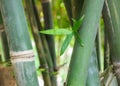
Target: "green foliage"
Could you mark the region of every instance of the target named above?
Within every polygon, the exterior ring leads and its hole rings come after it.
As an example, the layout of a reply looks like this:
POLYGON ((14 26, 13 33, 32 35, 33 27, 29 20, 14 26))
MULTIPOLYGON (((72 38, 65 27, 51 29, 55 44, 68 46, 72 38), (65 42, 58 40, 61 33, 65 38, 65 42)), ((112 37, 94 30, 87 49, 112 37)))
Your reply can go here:
POLYGON ((75 32, 78 31, 78 30, 80 27, 85 16, 83 15, 80 19, 76 21, 75 19, 71 19, 73 20, 73 26, 72 30, 75 32))
POLYGON ((69 44, 72 38, 73 34, 72 32, 71 34, 67 35, 66 39, 64 41, 60 51, 60 55, 62 55, 65 51, 69 44))
POLYGON ((72 33, 72 31, 67 29, 50 29, 48 30, 44 30, 39 32, 43 34, 56 35, 67 35, 72 33))
POLYGON ((84 46, 84 44, 82 42, 81 38, 79 37, 78 30, 81 25, 84 18, 84 14, 79 20, 74 20, 73 18, 73 23, 74 23, 72 28, 72 32, 71 30, 63 29, 53 29, 41 31, 39 32, 43 34, 56 35, 67 35, 66 39, 64 41, 60 51, 60 55, 62 55, 65 51, 69 44, 71 40, 73 35, 74 35, 78 42, 79 42, 80 46, 84 46))

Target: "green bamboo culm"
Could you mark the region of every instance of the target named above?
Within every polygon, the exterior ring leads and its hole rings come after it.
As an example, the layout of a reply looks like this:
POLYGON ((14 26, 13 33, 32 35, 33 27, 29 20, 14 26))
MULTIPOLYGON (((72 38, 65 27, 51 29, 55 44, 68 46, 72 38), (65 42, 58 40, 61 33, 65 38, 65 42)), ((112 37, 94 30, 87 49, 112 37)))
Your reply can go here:
POLYGON ((4 30, 1 34, 1 38, 3 50, 4 60, 6 62, 10 61, 10 55, 9 50, 8 43, 5 31, 4 30))
POLYGON ((96 50, 97 49, 93 48, 92 52, 89 63, 88 74, 86 84, 86 86, 101 86, 100 83, 99 77, 98 64, 97 59, 96 50))
MULTIPOLYGON (((98 70, 98 66, 96 65, 98 65, 96 60, 97 58, 96 54, 95 49, 94 49, 91 56, 90 61, 89 65, 90 64, 88 71, 87 79, 86 84, 86 86, 100 86, 100 82, 98 74, 99 73, 98 70), (90 71, 93 70, 92 72, 90 71)), ((74 16, 73 17, 73 18, 78 20, 80 17, 81 13, 80 13, 82 9, 83 3, 84 0, 73 0, 72 3, 73 9, 72 9, 71 5, 71 1, 69 0, 64 0, 64 3, 66 8, 67 14, 68 12, 69 19, 71 22, 71 26, 73 26, 73 21, 71 20, 72 18, 72 12, 74 16), (71 11, 73 10, 73 12, 71 11)))
POLYGON ((36 72, 34 60, 33 56, 34 57, 32 49, 32 47, 28 31, 28 27, 26 21, 24 12, 22 4, 22 1, 20 0, 1 0, 0 2, 1 6, 1 10, 3 17, 5 28, 5 29, 7 36, 9 44, 10 49, 10 53, 11 59, 14 69, 16 79, 17 83, 18 86, 39 86, 38 83, 36 72))
POLYGON ((96 48, 97 54, 98 66, 99 70, 102 71, 101 62, 102 54, 101 50, 102 52, 101 48, 102 50, 101 43, 101 32, 100 28, 101 30, 100 26, 97 27, 99 27, 97 32, 96 41, 95 39, 96 43, 96 48))
POLYGON ((120 65, 120 39, 119 41, 120 35, 120 29, 119 31, 120 27, 120 15, 119 17, 120 13, 120 9, 119 11, 120 6, 119 3, 120 5, 120 0, 107 0, 108 6, 109 11, 112 24, 113 28, 109 28, 111 29, 110 32, 111 30, 110 34, 112 34, 108 36, 111 38, 108 38, 112 40, 109 40, 110 48, 110 57, 112 62, 114 66, 114 71, 116 74, 117 79, 118 81, 118 85, 120 85, 120 71, 118 71, 120 67, 119 63, 120 65))
MULTIPOLYGON (((89 65, 87 77, 86 86, 100 86, 100 82, 99 77, 98 66, 97 62, 96 58, 97 60, 96 52, 95 48, 94 48, 90 57, 90 63, 89 61, 90 67, 89 65), (92 73, 91 71, 92 69, 92 73)), ((83 6, 83 4, 84 0, 72 0, 72 8, 73 18, 78 20, 80 17, 83 6)))
POLYGON ((93 48, 96 35, 99 22, 101 14, 101 13, 103 6, 104 0, 85 0, 84 3, 82 11, 82 15, 85 15, 85 17, 81 26, 79 34, 84 44, 84 48, 83 46, 82 48, 76 40, 75 43, 72 56, 69 68, 69 70, 67 78, 66 86, 85 86, 86 84, 87 73, 90 57, 92 52, 92 48, 93 48), (97 8, 96 6, 97 3, 97 8))
MULTIPOLYGON (((50 35, 45 35, 45 38, 42 34, 41 39, 42 37, 44 47, 45 53, 49 54, 50 51, 50 56, 48 55, 47 57, 49 58, 46 58, 49 66, 50 71, 52 72, 52 70, 55 70, 53 72, 56 72, 57 70, 56 57, 55 50, 55 46, 54 37, 50 35), (52 59, 52 63, 51 65, 50 59, 52 59), (47 47, 46 46, 48 46, 48 50, 47 47), (47 39, 47 44, 46 42, 47 39)), ((54 23, 53 25, 52 12, 52 5, 51 0, 46 0, 48 1, 42 0, 41 1, 41 2, 44 18, 44 29, 47 29, 45 30, 49 29, 53 29, 54 23)), ((52 86, 57 86, 56 77, 56 76, 52 74, 52 76, 50 73, 51 78, 52 86)))
MULTIPOLYGON (((52 15, 52 5, 51 0, 41 0, 42 7, 43 11, 44 19, 44 28, 47 29, 53 29, 54 27, 52 15)), ((52 60, 55 71, 56 71, 56 65, 57 67, 56 60, 55 47, 54 37, 50 35, 46 35, 46 38, 48 45, 52 60)))
POLYGON ((0 33, 1 37, 2 45, 4 57, 4 61, 6 62, 10 61, 10 55, 9 50, 8 43, 6 35, 4 26, 2 16, 0 12, 0 27, 1 35, 0 33))
MULTIPOLYGON (((43 78, 44 82, 44 85, 47 86, 51 86, 50 73, 49 75, 50 71, 49 73, 49 67, 47 63, 46 57, 42 43, 43 39, 41 42, 40 32, 39 34, 39 29, 37 29, 42 27, 38 26, 40 25, 40 22, 39 25, 38 24, 35 14, 33 7, 33 0, 25 0, 26 9, 27 9, 28 18, 30 22, 31 28, 35 42, 38 55, 40 63, 40 69, 43 68, 41 69, 45 69, 45 71, 41 71, 42 73, 43 78)), ((51 63, 52 65, 52 60, 51 63)))
MULTIPOLYGON (((44 54, 46 56, 44 56, 47 62, 49 68, 48 68, 51 81, 52 86, 56 86, 57 85, 56 76, 56 75, 52 73, 56 72, 56 70, 54 70, 56 67, 55 63, 56 65, 56 63, 55 59, 57 58, 51 59, 53 58, 51 57, 56 55, 54 53, 56 52, 52 53, 50 53, 49 46, 46 39, 45 35, 39 33, 40 37, 42 41, 40 42, 42 42, 44 54), (54 54, 55 55, 52 55, 50 54, 54 54), (54 60, 54 61, 53 62, 53 60, 54 60)), ((35 1, 33 0, 31 0, 32 6, 34 10, 34 13, 37 24, 39 30, 43 30, 42 25, 41 27, 41 23, 39 19, 39 15, 37 9, 35 5, 35 1)), ((53 48, 52 52, 54 50, 53 48)), ((52 41, 52 40, 51 39, 51 41, 52 41)), ((47 84, 47 86, 48 86, 48 85, 47 84)))
POLYGON ((110 59, 110 47, 109 49, 110 45, 109 47, 109 41, 112 40, 111 37, 108 36, 112 35, 112 28, 113 28, 110 16, 109 13, 110 15, 109 11, 108 6, 106 1, 105 1, 102 12, 102 15, 104 23, 104 28, 105 26, 104 31, 105 36, 104 43, 105 41, 104 48, 104 68, 105 70, 108 66, 109 68, 110 62, 111 64, 110 59))

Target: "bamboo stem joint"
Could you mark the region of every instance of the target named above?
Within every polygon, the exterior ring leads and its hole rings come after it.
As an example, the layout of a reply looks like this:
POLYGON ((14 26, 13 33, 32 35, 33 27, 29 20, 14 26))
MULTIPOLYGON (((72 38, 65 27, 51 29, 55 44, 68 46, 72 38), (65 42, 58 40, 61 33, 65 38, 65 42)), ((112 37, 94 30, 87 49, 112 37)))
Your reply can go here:
POLYGON ((15 52, 10 52, 11 62, 14 63, 21 62, 25 62, 34 61, 34 54, 33 50, 29 50, 25 51, 15 52))

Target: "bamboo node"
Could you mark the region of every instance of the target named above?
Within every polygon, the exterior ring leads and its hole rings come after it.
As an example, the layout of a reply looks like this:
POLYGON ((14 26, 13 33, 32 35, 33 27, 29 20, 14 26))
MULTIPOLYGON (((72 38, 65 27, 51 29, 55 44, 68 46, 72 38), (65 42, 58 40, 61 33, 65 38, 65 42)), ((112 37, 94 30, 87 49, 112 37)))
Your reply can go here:
POLYGON ((120 63, 119 62, 115 62, 113 63, 115 74, 118 74, 116 75, 120 74, 120 63))
POLYGON ((41 0, 41 3, 46 3, 51 2, 51 0, 41 0))
POLYGON ((33 50, 26 50, 28 51, 23 51, 15 52, 11 51, 10 53, 11 61, 12 63, 23 62, 29 62, 34 61, 34 54, 33 50))

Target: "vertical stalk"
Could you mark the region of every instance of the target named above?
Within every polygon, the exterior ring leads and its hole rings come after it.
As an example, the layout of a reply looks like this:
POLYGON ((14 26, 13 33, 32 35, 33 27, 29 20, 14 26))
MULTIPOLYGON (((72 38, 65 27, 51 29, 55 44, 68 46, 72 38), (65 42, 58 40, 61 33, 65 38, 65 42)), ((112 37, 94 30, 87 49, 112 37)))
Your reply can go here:
MULTIPOLYGON (((52 13, 52 9, 51 0, 41 0, 42 6, 44 17, 44 28, 47 29, 53 29, 53 24, 52 13)), ((55 47, 54 37, 50 35, 46 35, 46 37, 49 49, 51 57, 52 57, 52 60, 53 64, 55 70, 56 68, 56 60, 55 47)))
POLYGON ((119 6, 120 2, 119 0, 107 0, 108 6, 109 11, 110 19, 111 20, 113 28, 112 27, 110 28, 109 29, 109 35, 108 33, 109 37, 108 35, 110 47, 110 57, 114 66, 114 71, 116 75, 118 81, 118 85, 120 85, 120 70, 119 72, 120 64, 120 52, 119 54, 120 50, 120 44, 119 46, 120 42, 120 39, 119 41, 120 36, 119 32, 120 33, 119 27, 120 29, 120 15, 119 17, 120 13, 120 9, 119 11, 120 5, 119 6))
MULTIPOLYGON (((104 28, 104 68, 105 70, 108 66, 109 68, 110 62, 110 54, 109 49, 108 36, 108 32, 106 28, 104 28)), ((108 9, 106 8, 106 4, 104 3, 103 11, 104 10, 108 9)))
POLYGON ((102 51, 101 47, 102 49, 101 42, 101 33, 100 28, 99 26, 96 38, 96 49, 97 53, 98 65, 100 71, 102 71, 101 61, 102 55, 101 51, 102 51))
MULTIPOLYGON (((111 19, 110 10, 109 10, 107 1, 105 1, 102 13, 104 23, 105 29, 105 33, 107 36, 107 37, 109 44, 109 53, 110 55, 108 56, 111 56, 112 52, 111 54, 111 48, 112 42, 110 41, 115 39, 113 39, 114 35, 112 34, 114 34, 113 27, 111 19)), ((114 78, 110 84, 113 84, 109 86, 118 86, 116 79, 116 76, 115 79, 114 78)), ((107 77, 109 81, 109 77, 111 77, 112 73, 108 73, 108 72, 106 73, 110 76, 108 77, 107 77)), ((110 60, 109 59, 109 64, 108 65, 110 64, 110 60)), ((112 58, 108 58, 110 59, 112 58)), ((113 79, 113 76, 112 77, 113 79)))
POLYGON ((35 0, 33 0, 31 1, 34 13, 36 20, 36 21, 38 28, 39 31, 43 29, 42 25, 39 18, 39 14, 37 10, 37 8, 35 4, 35 0))
POLYGON ((38 28, 39 28, 38 24, 37 24, 35 15, 32 3, 32 0, 25 0, 26 8, 27 6, 28 15, 30 22, 31 28, 34 38, 37 50, 40 62, 40 67, 45 69, 47 71, 42 71, 42 74, 45 86, 52 86, 51 83, 49 72, 49 67, 47 63, 45 56, 46 58, 46 56, 44 52, 44 48, 43 47, 41 38, 39 34, 38 28))
POLYGON ((78 42, 76 40, 75 43, 72 56, 70 64, 69 69, 67 80, 67 85, 65 86, 85 86, 86 84, 87 73, 88 65, 92 51, 93 45, 94 47, 94 42, 96 35, 99 22, 100 18, 103 5, 104 1, 105 0, 84 0, 83 10, 82 11, 82 15, 85 15, 85 17, 82 24, 79 32, 79 36, 80 36, 83 43, 84 43, 84 47, 80 46, 78 42), (97 8, 96 6, 97 3, 97 8))
POLYGON ((5 31, 4 30, 1 34, 2 47, 3 48, 4 60, 7 61, 5 62, 10 61, 10 55, 9 50, 8 43, 5 31))
MULTIPOLYGON (((43 41, 44 42, 42 42, 44 47, 45 53, 46 53, 48 58, 47 59, 50 71, 52 72, 56 72, 57 70, 56 57, 55 50, 55 46, 54 37, 50 35, 45 35, 45 38, 42 34, 41 37, 43 41), (47 39, 47 44, 46 42, 47 39), (48 44, 48 48, 47 46, 48 44), (52 65, 51 63, 52 61, 52 65)), ((44 1, 46 0, 41 0, 42 6, 44 17, 44 28, 47 29, 53 29, 53 25, 52 12, 51 0, 48 0, 44 1)), ((55 75, 51 74, 53 75, 50 74, 51 78, 52 86, 57 86, 56 78, 55 75)))
POLYGON ((101 86, 100 83, 99 76, 98 72, 99 74, 98 68, 97 57, 96 53, 96 49, 94 47, 92 51, 92 52, 89 63, 88 74, 86 84, 86 86, 101 86))
MULTIPOLYGON (((56 57, 55 53, 55 49, 50 50, 52 49, 49 50, 50 47, 48 46, 51 46, 51 44, 49 45, 47 42, 45 35, 40 34, 42 41, 42 43, 44 50, 47 62, 49 67, 49 73, 50 71, 49 75, 50 73, 51 82, 52 86, 57 86, 57 80, 56 82, 57 78, 56 80, 56 75, 55 75, 52 73, 57 71, 56 67, 57 69, 56 65, 57 67, 56 63, 56 59, 55 55, 56 57), (50 53, 50 51, 51 51, 51 52, 50 53), (51 54, 52 54, 52 55, 51 56, 51 54), (52 58, 53 58, 53 59, 52 60, 52 58)), ((35 4, 34 0, 32 0, 33 7, 36 19, 39 30, 40 30, 43 28, 39 25, 41 25, 40 21, 39 19, 38 21, 39 17, 36 7, 35 9, 35 4)), ((53 40, 55 39, 51 40, 51 43, 55 41, 53 40)), ((56 46, 54 45, 53 45, 52 46, 56 46)), ((54 48, 56 47, 52 47, 54 48)), ((51 15, 51 17, 52 17, 52 16, 51 15)), ((52 22, 52 21, 51 20, 51 22, 52 22)), ((52 37, 52 36, 51 35, 51 37, 52 37)))
POLYGON ((110 17, 109 12, 108 5, 107 7, 107 2, 105 1, 102 12, 102 15, 104 23, 104 28, 105 26, 104 31, 104 68, 105 70, 108 66, 109 68, 110 62, 110 47, 109 49, 110 45, 109 47, 109 41, 110 37, 109 36, 111 29, 109 28, 113 28, 110 17))
POLYGON ((108 42, 109 42, 109 46, 111 43, 110 43, 111 42, 110 40, 112 40, 112 37, 111 36, 113 34, 113 31, 112 30, 113 30, 113 26, 111 20, 110 12, 108 8, 108 5, 107 2, 105 0, 104 7, 103 6, 102 17, 103 17, 104 25, 105 26, 105 46, 104 47, 105 47, 105 50, 104 50, 105 52, 104 52, 106 55, 104 55, 105 58, 104 59, 105 68, 108 67, 110 63, 110 58, 109 57, 110 57, 110 52, 112 52, 110 51, 110 47, 108 47, 108 42), (107 47, 108 47, 108 48, 107 47), (108 49, 109 48, 109 49, 108 49))
POLYGON ((34 54, 33 52, 31 43, 28 31, 28 27, 26 21, 24 12, 22 4, 22 1, 20 0, 2 0, 0 1, 2 13, 4 22, 5 28, 7 34, 10 50, 10 55, 11 59, 14 69, 16 79, 17 83, 18 86, 39 86, 38 83, 36 72, 34 60, 34 54))
MULTIPOLYGON (((99 81, 98 70, 98 68, 96 60, 97 56, 96 57, 96 52, 95 51, 97 50, 94 49, 90 59, 90 64, 89 62, 90 65, 88 71, 87 80, 86 85, 89 86, 96 86, 96 85, 100 86, 100 81, 99 83, 100 79, 99 81), (92 72, 90 71, 93 70, 92 72)), ((71 27, 72 25, 72 10, 74 11, 73 14, 75 19, 79 19, 80 17, 81 12, 80 14, 80 12, 82 9, 83 4, 79 5, 80 4, 76 4, 81 2, 82 4, 84 0, 80 1, 81 0, 76 0, 72 1, 73 2, 72 6, 75 6, 73 8, 75 9, 72 9, 71 5, 71 1, 72 0, 64 0, 64 2, 69 18, 69 19, 71 22, 71 27)))
POLYGON ((8 43, 6 35, 5 30, 3 23, 3 21, 2 16, 0 11, 0 30, 1 34, 0 32, 1 37, 2 45, 4 57, 4 61, 9 61, 10 59, 10 55, 9 50, 8 43))

